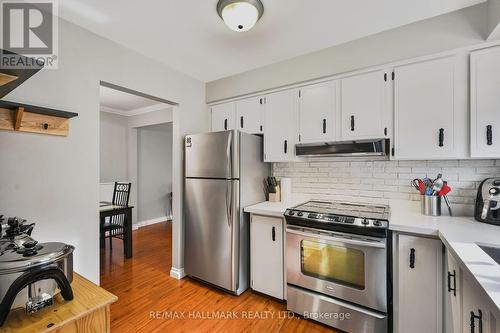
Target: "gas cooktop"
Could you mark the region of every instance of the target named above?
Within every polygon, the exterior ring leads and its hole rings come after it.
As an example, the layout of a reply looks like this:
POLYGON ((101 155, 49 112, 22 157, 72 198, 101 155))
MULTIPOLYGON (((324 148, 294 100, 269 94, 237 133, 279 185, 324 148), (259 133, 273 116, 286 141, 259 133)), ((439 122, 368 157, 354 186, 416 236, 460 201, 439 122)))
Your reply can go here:
POLYGON ((357 203, 341 202, 336 202, 310 201, 292 208, 287 209, 284 215, 288 224, 292 224, 306 226, 313 228, 333 230, 339 229, 356 233, 356 229, 373 230, 384 230, 388 229, 390 211, 388 206, 357 203))

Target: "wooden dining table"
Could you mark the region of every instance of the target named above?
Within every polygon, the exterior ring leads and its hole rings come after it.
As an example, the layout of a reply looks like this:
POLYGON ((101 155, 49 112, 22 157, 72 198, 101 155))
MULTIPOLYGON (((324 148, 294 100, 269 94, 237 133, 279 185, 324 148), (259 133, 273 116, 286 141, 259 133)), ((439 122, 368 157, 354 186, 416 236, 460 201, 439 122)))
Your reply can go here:
MULTIPOLYGON (((133 206, 126 206, 114 205, 110 202, 104 201, 99 202, 100 218, 100 228, 105 224, 106 217, 110 217, 123 214, 125 215, 123 228, 124 228, 123 240, 124 244, 124 252, 125 258, 132 258, 132 212, 133 206)), ((100 242, 101 247, 104 247, 104 238, 100 236, 100 242)))

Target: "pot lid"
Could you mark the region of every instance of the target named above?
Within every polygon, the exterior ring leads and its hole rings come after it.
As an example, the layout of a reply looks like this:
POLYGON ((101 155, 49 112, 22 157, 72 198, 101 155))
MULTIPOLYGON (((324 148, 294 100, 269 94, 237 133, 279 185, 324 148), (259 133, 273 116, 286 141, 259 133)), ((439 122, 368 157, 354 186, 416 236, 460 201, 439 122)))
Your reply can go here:
POLYGON ((4 243, 0 248, 0 275, 9 273, 13 271, 20 271, 29 269, 41 265, 45 265, 53 263, 70 254, 74 251, 74 247, 63 243, 54 242, 42 243, 38 243, 35 241, 29 241, 17 246, 15 242, 4 243))

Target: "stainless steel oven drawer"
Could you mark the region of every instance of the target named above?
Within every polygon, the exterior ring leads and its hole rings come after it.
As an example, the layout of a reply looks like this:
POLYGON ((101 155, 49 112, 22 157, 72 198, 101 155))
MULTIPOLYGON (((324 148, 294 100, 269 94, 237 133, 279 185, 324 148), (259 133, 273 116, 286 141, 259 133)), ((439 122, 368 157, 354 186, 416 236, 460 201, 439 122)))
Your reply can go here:
POLYGON ((358 333, 362 332, 371 333, 388 333, 388 319, 386 314, 372 311, 332 298, 313 292, 287 285, 287 309, 303 316, 306 318, 312 319, 341 330, 352 333, 358 333))

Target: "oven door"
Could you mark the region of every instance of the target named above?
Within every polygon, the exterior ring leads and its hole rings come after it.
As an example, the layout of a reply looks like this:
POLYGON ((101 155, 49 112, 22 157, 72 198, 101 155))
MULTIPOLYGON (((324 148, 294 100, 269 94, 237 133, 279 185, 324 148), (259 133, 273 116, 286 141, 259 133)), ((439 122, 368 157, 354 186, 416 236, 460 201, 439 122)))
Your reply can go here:
POLYGON ((354 235, 292 226, 288 225, 286 230, 287 266, 287 283, 328 295, 383 312, 387 312, 387 298, 386 239, 379 239, 371 237, 354 235))

